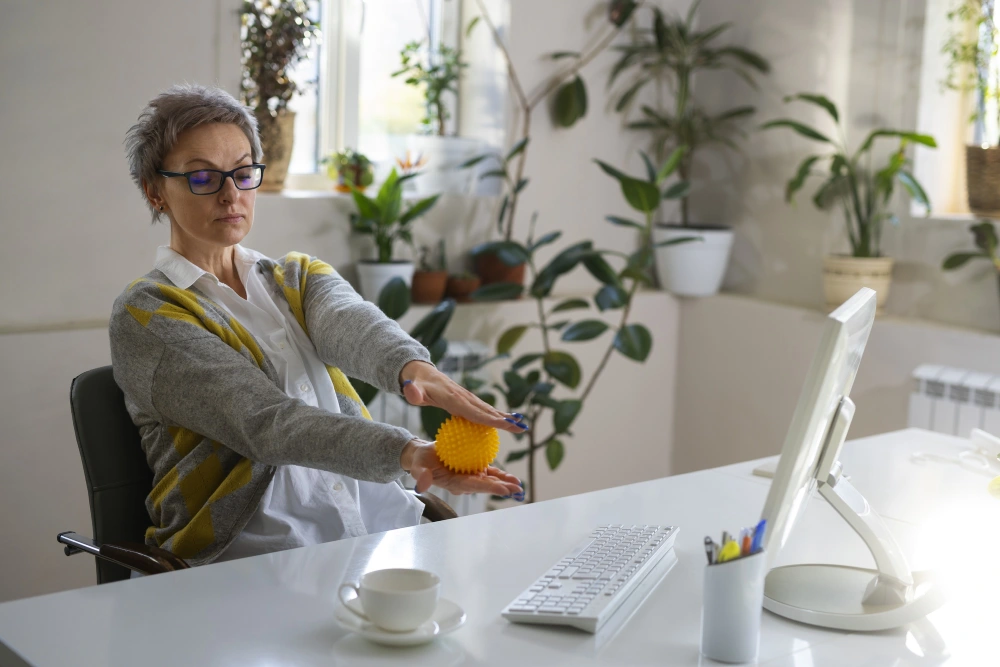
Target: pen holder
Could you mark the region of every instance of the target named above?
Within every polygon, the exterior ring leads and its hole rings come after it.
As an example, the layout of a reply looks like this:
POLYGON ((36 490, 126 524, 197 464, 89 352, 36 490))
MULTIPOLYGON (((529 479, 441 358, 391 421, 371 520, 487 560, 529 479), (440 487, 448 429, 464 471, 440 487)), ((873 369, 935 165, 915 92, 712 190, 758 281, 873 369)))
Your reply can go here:
POLYGON ((755 554, 713 565, 706 566, 703 591, 701 649, 702 655, 717 661, 729 663, 747 663, 756 659, 758 650, 766 563, 765 555, 762 550, 755 554))

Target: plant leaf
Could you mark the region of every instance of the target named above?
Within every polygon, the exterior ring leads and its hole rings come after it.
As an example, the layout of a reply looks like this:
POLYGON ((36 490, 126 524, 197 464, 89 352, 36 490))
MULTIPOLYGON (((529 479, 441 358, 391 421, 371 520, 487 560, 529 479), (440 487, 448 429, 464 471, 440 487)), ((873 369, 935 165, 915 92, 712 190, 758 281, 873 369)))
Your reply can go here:
POLYGON ((484 154, 472 158, 466 161, 459 165, 460 169, 468 168, 474 166, 485 159, 492 156, 489 154, 484 154))
POLYGON ((352 188, 352 196, 357 207, 359 215, 363 218, 370 220, 379 220, 381 217, 381 211, 375 201, 361 193, 360 191, 352 188))
POLYGON ((505 169, 494 169, 480 174, 479 179, 482 180, 489 178, 501 177, 505 179, 509 177, 505 169))
POLYGON ((499 212, 497 220, 498 229, 502 229, 504 217, 505 217, 509 204, 509 195, 504 195, 501 206, 499 212))
POLYGON ((420 406, 420 415, 421 425, 425 435, 429 440, 434 440, 440 428, 450 416, 449 412, 435 406, 420 406))
POLYGON ((439 338, 427 348, 431 358, 432 363, 437 364, 444 356, 447 351, 447 341, 444 337, 439 338))
POLYGON ((655 178, 656 185, 660 185, 676 170, 687 151, 687 146, 680 146, 674 150, 661 167, 655 178))
POLYGON ((634 209, 644 213, 650 213, 654 211, 658 208, 660 200, 660 193, 656 184, 627 177, 621 181, 621 190, 627 201, 634 209))
POLYGON ((437 305, 415 325, 409 335, 426 347, 429 348, 441 338, 455 310, 456 302, 452 299, 448 298, 437 305))
POLYGON ((534 354, 528 354, 520 357, 512 364, 511 368, 514 370, 519 370, 524 367, 543 357, 543 354, 538 353, 534 354))
POLYGON ((838 110, 835 104, 825 96, 818 94, 813 94, 802 93, 794 95, 787 96, 783 99, 786 103, 795 100, 800 100, 812 103, 825 109, 835 122, 839 123, 839 115, 838 110))
POLYGON ((509 162, 513 158, 525 150, 529 142, 530 137, 525 136, 513 146, 504 159, 505 164, 509 162))
POLYGON ((501 335, 497 344, 497 350, 498 354, 508 354, 511 350, 519 341, 528 328, 526 325, 519 325, 510 328, 501 335))
POLYGON ((526 187, 529 182, 530 178, 522 178, 516 185, 513 190, 515 194, 519 193, 526 187))
POLYGON ((912 132, 893 130, 880 129, 871 131, 855 155, 863 154, 870 149, 875 139, 882 137, 897 137, 903 140, 924 145, 933 148, 937 147, 936 141, 932 136, 912 132))
POLYGON ((578 363, 574 357, 567 353, 559 351, 554 351, 545 355, 543 362, 543 366, 548 373, 556 380, 572 389, 577 387, 581 378, 581 371, 578 363))
POLYGON ((617 274, 607 261, 599 253, 593 253, 583 258, 583 264, 593 277, 604 284, 621 286, 618 278, 617 274))
POLYGON ((410 288, 401 277, 398 276, 391 279, 381 290, 378 297, 378 305, 385 315, 394 320, 398 320, 409 308, 411 304, 411 299, 410 288))
POLYGON ((617 350, 629 358, 643 363, 650 353, 652 344, 652 337, 648 329, 640 324, 630 324, 621 328, 616 335, 614 345, 617 350))
POLYGON ((647 173, 647 180, 652 183, 656 181, 657 177, 657 173, 655 168, 651 160, 647 154, 643 151, 639 151, 645 165, 647 173))
POLYGON ((594 159, 594 162, 606 173, 620 182, 631 177, 618 169, 598 159, 594 159))
POLYGON ((472 31, 481 19, 481 16, 477 16, 471 20, 468 25, 465 32, 466 36, 467 37, 471 36, 472 31))
POLYGON ((630 220, 615 216, 606 216, 606 220, 616 225, 620 226, 624 226, 631 227, 642 230, 644 226, 636 222, 630 220))
POLYGON ((653 247, 663 247, 684 244, 692 242, 702 242, 705 240, 703 236, 685 236, 657 242, 653 244, 653 247))
POLYGON ((557 51, 557 52, 550 53, 548 57, 553 60, 557 60, 570 57, 574 58, 578 58, 582 55, 578 52, 572 51, 557 51))
POLYGON ((623 307, 627 301, 627 294, 624 289, 613 285, 604 285, 597 293, 594 298, 595 303, 600 311, 604 311, 611 310, 623 307))
POLYGON ((515 371, 510 370, 503 373, 503 378, 509 389, 507 396, 508 408, 516 408, 522 405, 531 391, 531 385, 515 371))
POLYGON ((510 463, 515 462, 525 457, 530 453, 531 449, 525 449, 509 452, 505 460, 506 463, 510 463))
POLYGON ((524 289, 523 285, 515 283, 500 282, 490 284, 479 288, 471 293, 470 298, 474 301, 489 302, 518 299, 523 293, 524 289))
POLYGON ((787 127, 804 137, 811 139, 828 143, 832 143, 829 138, 817 131, 801 123, 791 120, 784 119, 768 122, 761 126, 761 129, 770 129, 780 127, 787 127))
POLYGON ((565 452, 563 444, 560 440, 553 438, 547 443, 545 453, 547 462, 549 466, 550 470, 556 470, 560 464, 564 457, 565 452))
POLYGON ((435 195, 421 200, 411 206, 399 219, 400 224, 404 225, 427 212, 432 207, 435 205, 441 195, 435 195))
POLYGON ((561 401, 553 414, 553 420, 555 431, 560 434, 566 433, 582 409, 582 401, 575 399, 561 401))
POLYGON ((957 252, 947 257, 942 264, 942 270, 953 270, 962 266, 971 260, 980 258, 989 259, 989 255, 982 252, 957 252))
POLYGON ((561 237, 562 233, 561 231, 555 231, 544 235, 534 242, 528 249, 529 254, 533 254, 535 250, 545 245, 547 245, 557 240, 561 237))
POLYGON ((931 206, 927 195, 921 185, 911 173, 902 170, 897 173, 897 178, 913 199, 924 206, 929 216, 931 206))
POLYGON ((562 85, 557 91, 553 107, 554 119, 557 125, 567 128, 572 126, 581 118, 585 116, 587 109, 587 96, 585 84, 579 76, 575 76, 572 80, 562 85))
POLYGON ((566 342, 579 342, 588 341, 598 337, 602 334, 609 328, 607 324, 600 320, 585 320, 575 323, 565 329, 562 334, 561 339, 566 342))
POLYGON ((796 175, 786 184, 785 199, 786 203, 792 203, 796 192, 801 189, 810 173, 812 167, 822 156, 814 155, 806 158, 799 166, 796 175))
POLYGON ((680 199, 688 196, 690 192, 690 182, 686 181, 681 181, 672 185, 664 190, 663 195, 663 200, 680 199))
POLYGON ((615 111, 619 112, 623 111, 637 94, 651 79, 647 78, 641 78, 626 90, 619 99, 615 106, 615 111))
POLYGON ((365 405, 369 405, 379 392, 377 388, 362 381, 355 378, 349 378, 349 380, 359 397, 365 405))
POLYGON ((480 244, 475 246, 470 250, 470 254, 474 257, 479 255, 490 254, 494 255, 508 266, 517 266, 525 263, 530 260, 530 252, 518 243, 513 241, 496 241, 480 244))
POLYGON ((569 247, 557 254, 537 275, 531 287, 531 295, 537 298, 548 296, 554 285, 555 280, 560 276, 572 270, 592 249, 592 241, 585 241, 569 247))
POLYGON ((589 303, 585 300, 581 298, 575 298, 562 301, 552 309, 551 313, 561 312, 574 309, 589 309, 589 303))

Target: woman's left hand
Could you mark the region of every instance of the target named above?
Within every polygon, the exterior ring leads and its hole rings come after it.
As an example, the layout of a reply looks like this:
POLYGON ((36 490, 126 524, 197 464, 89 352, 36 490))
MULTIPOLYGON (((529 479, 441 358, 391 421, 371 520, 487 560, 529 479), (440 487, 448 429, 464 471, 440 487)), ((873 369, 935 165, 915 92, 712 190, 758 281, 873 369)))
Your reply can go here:
POLYGON ((517 477, 491 466, 476 474, 462 474, 453 472, 443 465, 436 453, 433 443, 415 440, 408 443, 403 453, 402 467, 416 480, 416 492, 423 492, 433 485, 455 494, 478 493, 489 493, 505 497, 511 497, 519 501, 523 500, 523 488, 517 477))
POLYGON ((504 413, 496 409, 431 365, 420 361, 411 361, 403 367, 400 377, 405 398, 411 405, 439 407, 450 414, 464 418, 472 422, 489 426, 513 433, 522 433, 528 430, 528 426, 523 422, 524 417, 517 413, 504 413))

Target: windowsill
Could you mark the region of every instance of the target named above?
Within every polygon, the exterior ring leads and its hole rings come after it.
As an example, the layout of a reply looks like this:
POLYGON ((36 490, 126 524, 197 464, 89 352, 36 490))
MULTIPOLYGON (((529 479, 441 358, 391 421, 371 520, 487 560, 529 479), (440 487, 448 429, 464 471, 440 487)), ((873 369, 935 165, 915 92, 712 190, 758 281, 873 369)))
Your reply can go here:
MULTIPOLYGON (((297 189, 285 189, 277 192, 259 191, 258 196, 270 198, 299 199, 327 199, 352 201, 352 193, 342 193, 331 189, 327 190, 297 189)), ((441 193, 447 197, 470 198, 486 198, 500 196, 496 194, 462 193, 441 193)), ((435 193, 417 193, 404 191, 402 198, 406 201, 418 200, 432 195, 435 193)), ((377 189, 367 189, 366 194, 372 197, 377 193, 377 189)))

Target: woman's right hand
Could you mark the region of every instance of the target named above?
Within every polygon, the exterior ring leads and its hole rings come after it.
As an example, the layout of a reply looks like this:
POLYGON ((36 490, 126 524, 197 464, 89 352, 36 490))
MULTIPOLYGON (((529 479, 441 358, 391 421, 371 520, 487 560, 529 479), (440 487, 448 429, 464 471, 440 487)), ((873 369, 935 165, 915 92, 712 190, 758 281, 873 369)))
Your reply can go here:
POLYGON ((523 499, 523 488, 518 478, 492 466, 479 473, 473 474, 462 474, 453 472, 443 465, 437 454, 433 443, 415 439, 410 441, 404 448, 401 457, 401 465, 416 481, 416 490, 419 494, 433 485, 455 494, 484 493, 507 497, 512 496, 519 500, 523 499))

